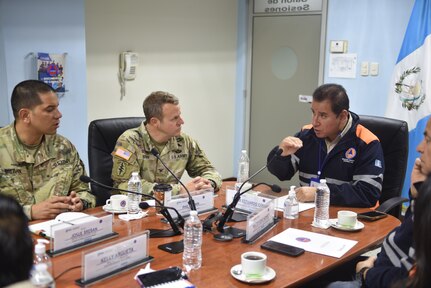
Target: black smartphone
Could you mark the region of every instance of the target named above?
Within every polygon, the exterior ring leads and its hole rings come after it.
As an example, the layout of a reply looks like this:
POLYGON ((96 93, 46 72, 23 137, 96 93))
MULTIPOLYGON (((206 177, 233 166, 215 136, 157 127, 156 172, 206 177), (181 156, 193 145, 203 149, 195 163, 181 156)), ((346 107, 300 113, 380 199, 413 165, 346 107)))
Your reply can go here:
POLYGON ((387 214, 383 212, 377 211, 373 210, 375 211, 371 211, 360 213, 359 212, 357 216, 359 219, 363 219, 369 221, 374 221, 383 218, 387 216, 387 214))
POLYGON ((181 268, 177 267, 172 267, 165 269, 138 275, 137 276, 137 280, 141 286, 142 287, 148 287, 173 281, 178 280, 182 278, 182 272, 181 268))
POLYGON ((304 253, 304 249, 285 244, 269 240, 270 241, 267 241, 261 245, 261 248, 287 255, 295 257, 300 255, 304 253))
POLYGON ((158 248, 169 253, 173 254, 177 254, 183 252, 184 245, 183 244, 183 240, 178 241, 174 242, 158 245, 158 248))

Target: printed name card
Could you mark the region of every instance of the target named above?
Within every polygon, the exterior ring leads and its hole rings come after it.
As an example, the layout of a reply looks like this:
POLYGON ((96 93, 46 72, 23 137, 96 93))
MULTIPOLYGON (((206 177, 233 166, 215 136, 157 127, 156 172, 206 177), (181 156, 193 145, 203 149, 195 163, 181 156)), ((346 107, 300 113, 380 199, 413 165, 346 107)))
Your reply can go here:
POLYGON ((251 242, 255 240, 275 224, 274 220, 275 210, 275 202, 276 201, 272 200, 263 208, 253 213, 247 217, 246 235, 245 238, 246 242, 251 242))
POLYGON ((151 261, 153 257, 149 256, 149 231, 147 230, 136 234, 132 235, 124 239, 118 240, 89 251, 83 252, 82 259, 82 278, 75 281, 78 285, 83 286, 109 277, 147 262, 151 261))
MULTIPOLYGON (((201 213, 213 210, 214 208, 214 191, 213 187, 208 189, 194 191, 190 193, 195 203, 198 213, 201 213)), ((179 195, 171 196, 171 192, 166 192, 165 195, 164 205, 169 207, 173 207, 177 209, 179 213, 183 216, 187 216, 190 212, 190 208, 188 203, 189 199, 187 194, 183 194, 179 195)), ((176 217, 175 213, 171 213, 173 218, 177 218, 176 217)))
POLYGON ((53 239, 51 242, 51 254, 57 254, 59 252, 76 248, 81 248, 83 243, 88 244, 105 239, 108 237, 112 237, 117 235, 117 233, 113 233, 112 228, 112 214, 105 215, 103 212, 103 216, 99 217, 90 215, 80 218, 62 222, 58 224, 51 226, 51 234, 53 239))
MULTIPOLYGON (((255 212, 267 206, 269 202, 274 200, 276 197, 269 195, 256 191, 251 190, 251 191, 246 193, 242 195, 239 201, 236 206, 236 209, 245 211, 251 213, 255 212)), ((226 205, 229 205, 233 200, 235 193, 236 195, 236 190, 228 187, 226 191, 226 205)))

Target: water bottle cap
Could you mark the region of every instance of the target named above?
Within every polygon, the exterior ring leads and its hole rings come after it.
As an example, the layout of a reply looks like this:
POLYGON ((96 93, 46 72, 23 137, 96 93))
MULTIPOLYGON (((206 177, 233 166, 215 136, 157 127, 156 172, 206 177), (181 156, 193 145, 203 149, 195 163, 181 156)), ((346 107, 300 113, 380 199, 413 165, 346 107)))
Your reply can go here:
POLYGON ((294 191, 296 186, 292 186, 294 185, 290 186, 290 191, 294 190, 292 191, 294 191))
POLYGON ((197 216, 198 214, 199 213, 195 210, 191 210, 190 212, 190 216, 197 216))
POLYGON ((326 183, 326 179, 320 179, 320 183, 326 183))
POLYGON ((139 172, 132 172, 132 176, 138 176, 139 174, 139 172))
POLYGON ((45 239, 37 239, 37 244, 35 246, 35 253, 38 254, 42 254, 46 252, 46 248, 44 243, 48 243, 50 242, 45 239))
POLYGON ((248 152, 246 151, 248 150, 241 150, 241 154, 242 152, 243 154, 248 152))

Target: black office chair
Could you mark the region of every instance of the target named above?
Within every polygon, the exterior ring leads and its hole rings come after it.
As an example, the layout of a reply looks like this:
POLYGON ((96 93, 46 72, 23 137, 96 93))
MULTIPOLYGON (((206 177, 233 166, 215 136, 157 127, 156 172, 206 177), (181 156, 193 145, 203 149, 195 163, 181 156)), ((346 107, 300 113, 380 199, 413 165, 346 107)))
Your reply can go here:
MULTIPOLYGON (((89 168, 90 177, 99 182, 109 186, 113 186, 113 182, 111 178, 111 173, 113 165, 111 154, 120 135, 127 129, 138 127, 144 119, 144 117, 127 117, 123 118, 100 119, 92 121, 89 125, 88 136, 88 146, 89 168)), ((110 190, 91 184, 92 193, 96 196, 96 206, 104 205, 111 195, 110 190)))
POLYGON ((402 190, 404 182, 407 165, 409 133, 407 122, 401 120, 375 116, 360 115, 359 123, 371 131, 379 138, 384 153, 385 169, 381 195, 379 202, 380 206, 375 209, 377 210, 388 213, 398 218, 400 217, 402 203, 409 199, 401 197, 402 190))

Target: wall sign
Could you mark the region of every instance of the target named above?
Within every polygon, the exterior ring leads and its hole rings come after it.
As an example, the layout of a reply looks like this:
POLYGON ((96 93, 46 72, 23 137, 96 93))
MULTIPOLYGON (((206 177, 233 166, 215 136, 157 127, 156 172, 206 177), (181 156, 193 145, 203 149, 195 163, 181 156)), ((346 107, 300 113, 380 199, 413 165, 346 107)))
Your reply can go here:
POLYGON ((322 0, 254 0, 254 13, 288 13, 309 12, 316 12, 322 10, 322 0))

